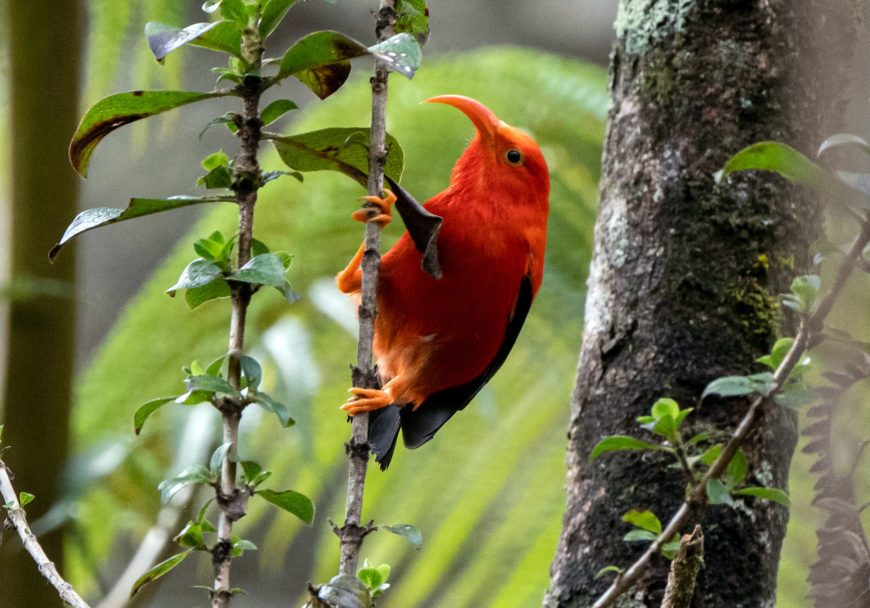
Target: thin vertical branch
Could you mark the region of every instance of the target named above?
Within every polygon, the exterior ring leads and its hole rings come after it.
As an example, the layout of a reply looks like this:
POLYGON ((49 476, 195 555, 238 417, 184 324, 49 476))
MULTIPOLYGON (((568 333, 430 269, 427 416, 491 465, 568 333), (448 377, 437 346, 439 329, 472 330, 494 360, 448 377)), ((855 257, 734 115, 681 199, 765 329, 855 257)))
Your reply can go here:
MULTIPOLYGON (((221 405, 224 444, 230 445, 222 464, 220 485, 216 491, 220 513, 217 532, 218 542, 212 551, 215 577, 212 593, 212 608, 228 608, 231 596, 230 573, 233 522, 244 516, 248 495, 236 487, 237 478, 238 430, 245 403, 227 398, 221 405)), ((262 125, 259 115, 260 80, 250 77, 244 88, 244 114, 238 133, 241 140, 241 149, 235 163, 235 179, 236 201, 239 207, 237 268, 244 266, 251 258, 254 207, 256 202, 259 168, 257 157, 262 125)), ((231 282, 232 314, 230 328, 227 380, 233 388, 240 390, 242 377, 241 359, 244 354, 245 320, 252 293, 249 283, 231 282)))
MULTIPOLYGON (((366 470, 368 462, 368 413, 353 416, 351 441, 347 444, 349 466, 345 524, 339 531, 341 551, 340 574, 354 574, 356 570, 362 541, 368 529, 361 526, 362 507, 366 470)), ((366 225, 365 249, 362 266, 361 304, 359 310, 359 336, 357 362, 353 375, 353 385, 360 387, 375 387, 377 383, 376 375, 372 369, 373 357, 372 349, 374 333, 374 323, 377 312, 376 286, 380 261, 380 226, 370 221, 366 225)), ((386 129, 386 107, 388 84, 388 69, 381 61, 377 61, 374 76, 371 80, 372 92, 372 114, 369 153, 369 171, 367 189, 369 195, 380 195, 383 185, 383 169, 387 154, 385 145, 386 129)), ((394 0, 381 0, 376 30, 379 42, 395 34, 395 21, 394 0)))
POLYGON ((39 571, 57 591, 64 603, 76 608, 90 608, 88 604, 83 600, 68 582, 64 580, 58 572, 54 564, 47 556, 35 536, 31 531, 26 519, 25 513, 20 504, 11 482, 7 467, 4 462, 0 461, 0 494, 3 504, 7 505, 8 520, 16 530, 25 548, 35 561, 39 571))

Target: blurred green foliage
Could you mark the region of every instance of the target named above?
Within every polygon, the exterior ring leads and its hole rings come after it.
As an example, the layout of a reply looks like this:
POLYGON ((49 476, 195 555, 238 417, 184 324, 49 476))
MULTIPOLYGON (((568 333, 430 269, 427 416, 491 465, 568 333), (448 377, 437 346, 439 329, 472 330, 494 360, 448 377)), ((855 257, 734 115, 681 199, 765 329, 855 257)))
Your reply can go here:
MULTIPOLYGON (((418 105, 426 97, 450 92, 479 98, 505 121, 529 130, 542 147, 553 177, 545 281, 514 352, 489 387, 432 442, 414 453, 400 448, 388 473, 370 469, 364 516, 383 524, 411 523, 423 532, 424 546, 419 553, 399 537, 379 531, 365 540, 363 558, 392 565, 391 588, 379 601, 379 606, 530 606, 540 604, 559 531, 563 504, 565 430, 580 338, 607 97, 604 70, 533 51, 499 48, 428 61, 412 82, 391 79, 387 129, 402 143, 407 163, 402 184, 422 202, 447 186, 451 167, 474 133, 469 121, 453 109, 418 105)), ((326 518, 341 521, 344 507, 344 445, 351 429, 339 409, 350 383, 347 365, 354 359, 353 310, 332 280, 357 248, 363 232, 349 217, 364 191, 341 175, 307 174, 303 184, 283 177, 264 189, 256 211, 255 237, 296 256, 288 278, 305 299, 290 306, 275 292, 255 297, 248 320, 253 347, 264 366, 263 388, 290 406, 297 426, 287 431, 254 409, 246 410, 239 453, 274 470, 276 486, 292 487, 313 497, 318 511, 312 529, 254 502, 239 531, 261 549, 239 561, 258 563, 259 575, 243 570, 235 582, 252 594, 238 605, 252 605, 267 595, 266 582, 280 583, 284 596, 302 594, 306 581, 325 582, 337 571, 338 546, 326 518)), ((225 302, 211 302, 191 314, 184 302, 163 295, 192 255, 191 242, 218 229, 233 233, 235 207, 226 205, 206 215, 131 303, 78 385, 73 428, 79 452, 97 454, 108 447, 119 454, 112 466, 80 478, 77 529, 68 544, 72 578, 87 592, 98 594, 98 580, 113 571, 107 562, 121 563, 155 517, 160 502, 156 485, 188 464, 173 461, 189 407, 168 406, 152 416, 139 439, 131 439, 133 411, 145 400, 181 392, 179 368, 194 358, 207 362, 225 352, 229 310, 225 302)), ((362 77, 293 125, 293 133, 330 126, 367 126, 371 92, 362 77)), ((154 606, 188 605, 181 574, 174 595, 159 593, 154 606)), ((281 166, 266 144, 261 164, 267 171, 281 166)), ((402 233, 398 222, 386 230, 387 247, 402 233)), ((219 443, 215 428, 204 427, 201 432, 219 443)))

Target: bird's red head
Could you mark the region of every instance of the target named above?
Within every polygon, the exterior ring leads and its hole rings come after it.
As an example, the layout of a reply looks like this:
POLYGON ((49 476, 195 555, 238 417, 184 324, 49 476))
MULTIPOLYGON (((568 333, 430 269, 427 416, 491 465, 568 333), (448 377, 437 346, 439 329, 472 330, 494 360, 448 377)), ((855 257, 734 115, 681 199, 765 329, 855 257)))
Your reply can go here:
POLYGON ((549 174, 545 160, 536 142, 525 132, 502 121, 488 108, 477 100, 459 95, 443 95, 427 99, 423 103, 443 103, 457 108, 471 120, 476 129, 476 134, 468 148, 456 164, 451 182, 458 183, 460 175, 477 178, 472 180, 488 191, 498 190, 507 196, 521 196, 527 201, 532 190, 536 196, 531 197, 546 207, 549 193, 549 174))

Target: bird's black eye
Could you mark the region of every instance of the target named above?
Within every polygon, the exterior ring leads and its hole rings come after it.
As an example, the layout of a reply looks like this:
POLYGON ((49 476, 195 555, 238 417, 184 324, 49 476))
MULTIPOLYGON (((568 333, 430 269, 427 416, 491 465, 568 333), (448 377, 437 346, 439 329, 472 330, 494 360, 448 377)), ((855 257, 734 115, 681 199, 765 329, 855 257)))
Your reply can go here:
POLYGON ((505 154, 505 159, 508 164, 512 166, 520 166, 523 161, 523 154, 517 149, 508 149, 505 154))

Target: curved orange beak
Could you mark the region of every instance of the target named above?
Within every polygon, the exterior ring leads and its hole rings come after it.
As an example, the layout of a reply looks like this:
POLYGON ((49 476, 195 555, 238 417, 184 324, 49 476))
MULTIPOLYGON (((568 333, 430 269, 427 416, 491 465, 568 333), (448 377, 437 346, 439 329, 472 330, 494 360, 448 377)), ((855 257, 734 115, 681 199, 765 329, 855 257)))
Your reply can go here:
POLYGON ((501 122, 490 109, 478 101, 468 97, 459 95, 441 95, 424 100, 422 103, 442 103, 455 107, 464 113, 474 124, 478 132, 482 135, 486 135, 489 140, 493 140, 496 132, 501 122))

